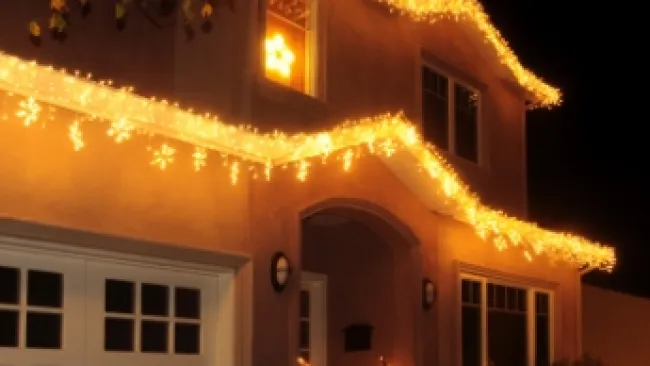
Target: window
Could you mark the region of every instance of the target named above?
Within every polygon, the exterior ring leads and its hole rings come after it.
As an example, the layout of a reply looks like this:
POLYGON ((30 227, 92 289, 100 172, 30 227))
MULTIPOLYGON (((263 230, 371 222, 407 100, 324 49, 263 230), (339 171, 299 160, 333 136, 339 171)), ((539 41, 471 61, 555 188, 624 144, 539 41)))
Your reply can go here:
POLYGON ((300 320, 299 337, 300 355, 305 361, 310 362, 310 348, 311 343, 310 336, 310 294, 308 290, 300 290, 300 320))
POLYGON ((200 354, 201 334, 201 292, 197 289, 167 286, 163 284, 143 283, 138 284, 134 282, 114 279, 105 279, 105 290, 104 349, 108 351, 153 353, 200 354), (139 332, 135 332, 138 326, 139 332), (139 338, 135 337, 139 333, 139 338))
POLYGON ((63 275, 60 273, 30 269, 24 269, 0 266, 0 325, 0 348, 55 349, 62 349, 63 307, 63 275), (23 322, 19 321, 23 313, 25 317, 23 322))
POLYGON ((315 95, 316 79, 316 53, 317 49, 316 26, 316 0, 268 0, 268 6, 266 16, 265 47, 265 72, 268 79, 309 95, 315 95))
POLYGON ((456 81, 447 77, 428 66, 423 65, 421 71, 422 95, 422 129, 424 137, 438 148, 452 152, 458 156, 467 160, 479 163, 479 105, 480 97, 478 93, 456 81))
POLYGON ((503 284, 476 277, 465 277, 461 279, 462 307, 461 311, 462 335, 462 366, 550 366, 551 354, 551 293, 541 290, 531 289, 503 284))
POLYGON ((326 353, 327 348, 326 343, 326 275, 307 272, 303 272, 302 275, 299 310, 300 311, 299 336, 299 345, 300 357, 311 366, 327 366, 326 353))

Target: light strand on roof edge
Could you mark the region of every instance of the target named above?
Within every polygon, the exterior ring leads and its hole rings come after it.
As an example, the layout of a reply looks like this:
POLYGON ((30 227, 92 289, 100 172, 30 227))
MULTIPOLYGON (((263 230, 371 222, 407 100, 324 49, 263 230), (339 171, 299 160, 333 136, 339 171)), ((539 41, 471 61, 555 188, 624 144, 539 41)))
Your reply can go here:
MULTIPOLYGON (((519 247, 529 261, 535 255, 546 255, 553 260, 560 260, 579 266, 585 265, 610 271, 615 264, 614 250, 575 235, 549 231, 484 206, 433 147, 423 142, 414 125, 400 115, 384 115, 347 122, 327 132, 312 134, 303 133, 289 136, 281 133, 260 134, 249 128, 224 124, 217 117, 196 115, 163 101, 147 100, 127 90, 115 90, 106 83, 95 83, 12 57, 0 54, 0 88, 22 97, 15 101, 15 116, 21 119, 26 127, 32 125, 42 118, 43 104, 48 104, 80 113, 81 117, 69 122, 69 137, 75 150, 81 150, 85 144, 79 122, 104 121, 108 123, 107 134, 118 143, 124 143, 137 133, 169 137, 196 146, 191 160, 196 171, 206 166, 208 150, 237 157, 230 165, 231 179, 235 184, 242 171, 248 170, 269 180, 274 167, 293 165, 299 180, 306 180, 315 158, 329 163, 333 160, 340 160, 344 170, 350 170, 353 160, 360 155, 361 147, 371 154, 389 156, 399 151, 411 154, 419 160, 419 169, 431 179, 431 188, 449 210, 459 220, 471 225, 480 237, 493 243, 500 251, 509 247, 519 247)), ((163 169, 176 162, 175 149, 170 143, 166 143, 153 152, 152 163, 163 169)))
POLYGON ((482 34, 485 42, 491 45, 500 61, 504 65, 512 72, 518 83, 535 97, 535 104, 540 107, 552 107, 561 104, 562 98, 560 90, 546 83, 532 72, 524 67, 497 28, 493 25, 484 9, 477 0, 374 0, 386 4, 397 12, 411 16, 414 20, 433 22, 442 18, 465 19, 472 22, 482 34))

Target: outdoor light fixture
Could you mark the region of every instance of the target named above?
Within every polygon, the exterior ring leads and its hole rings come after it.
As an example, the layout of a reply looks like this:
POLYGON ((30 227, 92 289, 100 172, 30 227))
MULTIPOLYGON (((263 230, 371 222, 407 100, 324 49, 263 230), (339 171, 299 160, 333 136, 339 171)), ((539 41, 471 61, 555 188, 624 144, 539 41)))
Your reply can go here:
POLYGON ((271 282, 274 290, 279 293, 283 291, 287 284, 291 270, 289 260, 283 252, 277 252, 272 256, 271 269, 271 282))
POLYGON ((424 310, 429 310, 432 306, 435 301, 436 295, 436 290, 435 286, 433 282, 427 278, 424 278, 422 282, 422 305, 424 310))

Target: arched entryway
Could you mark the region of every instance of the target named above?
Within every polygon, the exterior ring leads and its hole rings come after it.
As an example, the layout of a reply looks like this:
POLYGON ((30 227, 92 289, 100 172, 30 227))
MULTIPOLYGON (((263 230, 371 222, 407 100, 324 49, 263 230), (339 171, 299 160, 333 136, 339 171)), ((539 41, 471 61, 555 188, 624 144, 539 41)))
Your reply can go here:
POLYGON ((303 212, 301 226, 302 240, 301 349, 304 356, 311 358, 313 366, 329 365, 344 366, 377 365, 381 356, 385 357, 392 364, 408 366, 417 364, 416 347, 418 318, 421 314, 420 286, 422 269, 417 240, 409 228, 388 212, 367 202, 352 200, 332 200, 313 207, 303 212), (371 344, 365 344, 365 333, 371 328, 371 344))

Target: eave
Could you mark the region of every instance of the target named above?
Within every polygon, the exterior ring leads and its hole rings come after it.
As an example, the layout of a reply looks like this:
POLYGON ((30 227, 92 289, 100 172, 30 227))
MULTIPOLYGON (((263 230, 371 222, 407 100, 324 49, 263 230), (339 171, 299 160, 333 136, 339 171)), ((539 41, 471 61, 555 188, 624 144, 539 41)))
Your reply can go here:
MULTIPOLYGON (((383 115, 347 122, 332 130, 314 134, 306 133, 288 136, 280 133, 263 135, 242 127, 227 124, 213 116, 200 115, 184 110, 171 103, 144 98, 124 89, 117 90, 106 83, 97 83, 0 53, 0 89, 38 107, 31 111, 16 105, 17 116, 38 118, 39 103, 66 109, 82 116, 92 116, 93 123, 106 123, 108 129, 127 126, 129 131, 160 135, 193 145, 197 148, 229 155, 252 167, 261 167, 269 180, 276 166, 293 165, 299 180, 307 179, 311 160, 335 155, 329 161, 347 170, 358 149, 380 156, 430 205, 471 226, 479 237, 501 249, 509 247, 519 248, 528 258, 541 255, 579 267, 584 265, 611 271, 616 261, 614 250, 579 236, 545 230, 533 224, 511 217, 485 206, 433 147, 422 141, 414 126, 401 115, 383 115)), ((233 164, 231 173, 235 175, 247 170, 233 164)))
POLYGON ((515 82, 529 94, 533 105, 548 108, 562 104, 562 95, 559 89, 547 83, 522 65, 514 51, 509 46, 506 40, 492 23, 480 3, 476 0, 373 0, 378 2, 387 4, 391 9, 409 16, 417 21, 434 22, 442 18, 462 19, 480 33, 484 43, 492 49, 501 64, 508 70, 515 82))

